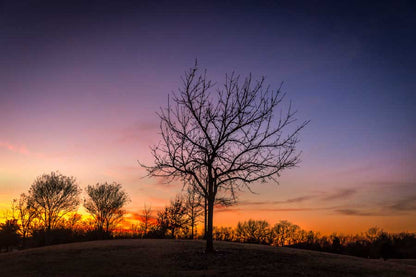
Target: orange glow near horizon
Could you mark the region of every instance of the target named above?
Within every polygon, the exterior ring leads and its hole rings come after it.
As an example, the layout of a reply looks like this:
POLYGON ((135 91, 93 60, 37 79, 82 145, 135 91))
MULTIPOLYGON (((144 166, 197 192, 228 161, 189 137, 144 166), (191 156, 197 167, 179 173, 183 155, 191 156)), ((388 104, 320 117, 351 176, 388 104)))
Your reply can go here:
MULTIPOLYGON (((306 212, 292 211, 268 213, 260 213, 255 210, 250 210, 242 209, 238 205, 227 208, 217 208, 214 214, 214 226, 221 227, 230 227, 235 228, 238 222, 243 222, 250 219, 259 220, 266 220, 272 226, 282 220, 286 220, 301 227, 303 229, 308 231, 310 230, 318 232, 322 235, 328 235, 334 233, 347 234, 358 234, 366 232, 371 227, 379 227, 385 231, 393 233, 408 232, 416 232, 416 228, 409 228, 409 222, 407 216, 398 217, 394 216, 376 217, 339 217, 335 215, 328 215, 324 217, 320 214, 316 212, 306 212)), ((123 219, 116 228, 116 232, 132 232, 132 226, 138 227, 143 221, 140 211, 131 210, 127 210, 123 219)), ((11 200, 9 204, 0 205, 0 211, 2 211, 2 217, 0 217, 0 223, 5 221, 6 216, 10 219, 10 215, 11 200)), ((92 218, 82 207, 76 212, 82 216, 81 221, 87 221, 92 218)), ((150 220, 150 224, 156 224, 156 219, 157 213, 163 207, 154 207, 150 220)), ((203 231, 203 216, 198 224, 198 230, 203 231)))

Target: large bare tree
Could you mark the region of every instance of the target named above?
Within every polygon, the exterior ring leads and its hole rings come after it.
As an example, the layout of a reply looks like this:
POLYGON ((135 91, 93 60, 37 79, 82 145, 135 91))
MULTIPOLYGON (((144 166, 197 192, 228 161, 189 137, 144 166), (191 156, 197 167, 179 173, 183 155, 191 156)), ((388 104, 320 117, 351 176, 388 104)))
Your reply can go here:
POLYGON ((206 71, 200 73, 196 63, 182 78, 183 86, 169 99, 167 107, 162 109, 158 114, 161 120, 160 127, 162 139, 159 144, 152 147, 154 166, 146 166, 149 176, 158 176, 167 177, 169 181, 179 179, 196 188, 207 201, 208 211, 206 252, 214 251, 212 238, 214 206, 219 195, 228 195, 229 199, 234 199, 236 192, 245 188, 251 191, 251 183, 270 180, 276 182, 282 170, 296 166, 299 162, 299 154, 296 150, 299 132, 308 122, 295 125, 295 114, 290 105, 285 109, 281 108, 284 96, 279 89, 273 90, 264 84, 264 77, 256 81, 250 75, 242 80, 237 74, 226 75, 224 85, 219 87, 206 78, 206 71))

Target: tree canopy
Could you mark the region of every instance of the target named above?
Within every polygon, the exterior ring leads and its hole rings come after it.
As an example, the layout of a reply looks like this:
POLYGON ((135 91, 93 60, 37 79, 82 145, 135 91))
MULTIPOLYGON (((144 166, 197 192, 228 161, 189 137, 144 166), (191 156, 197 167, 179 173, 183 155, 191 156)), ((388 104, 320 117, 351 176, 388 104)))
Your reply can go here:
POLYGON ((28 204, 37 211, 38 217, 46 230, 51 230, 57 226, 65 215, 77 209, 79 202, 79 197, 81 190, 76 183, 76 178, 65 176, 58 172, 52 172, 49 174, 44 174, 36 178, 29 191, 29 197, 28 204))
POLYGON ((97 183, 96 185, 87 187, 87 191, 88 197, 84 202, 84 206, 94 219, 98 231, 108 233, 111 227, 118 223, 122 218, 125 212, 123 209, 128 200, 128 194, 122 190, 121 184, 114 183, 108 184, 107 182, 102 184, 97 183))

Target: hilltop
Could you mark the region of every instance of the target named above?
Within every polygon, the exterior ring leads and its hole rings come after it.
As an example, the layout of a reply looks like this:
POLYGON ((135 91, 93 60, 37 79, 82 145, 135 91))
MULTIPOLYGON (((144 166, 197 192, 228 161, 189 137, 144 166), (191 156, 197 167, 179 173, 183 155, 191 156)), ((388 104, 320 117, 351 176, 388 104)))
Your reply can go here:
POLYGON ((373 260, 333 254, 288 248, 279 248, 262 245, 222 242, 215 242, 218 253, 207 255, 203 253, 204 241, 174 240, 134 240, 127 240, 117 240, 97 241, 57 245, 0 254, 0 276, 416 276, 416 266, 380 260, 373 260))

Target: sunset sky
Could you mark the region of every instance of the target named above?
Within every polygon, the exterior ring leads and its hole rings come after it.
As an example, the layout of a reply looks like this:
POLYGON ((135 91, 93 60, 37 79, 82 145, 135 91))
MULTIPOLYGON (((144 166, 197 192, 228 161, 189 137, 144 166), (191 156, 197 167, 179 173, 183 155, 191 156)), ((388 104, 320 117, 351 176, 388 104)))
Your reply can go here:
POLYGON ((296 168, 283 172, 279 185, 272 183, 253 184, 252 189, 257 193, 241 192, 238 205, 215 211, 214 225, 235 226, 237 222, 251 218, 268 220, 272 225, 283 218, 304 228, 322 232, 362 232, 375 225, 389 231, 416 231, 416 5, 414 1, 312 1, 300 2, 286 1, 191 1, 5 1, 0 3, 0 211, 9 207, 11 200, 27 190, 37 176, 57 170, 64 174, 76 177, 81 187, 105 181, 121 183, 131 199, 127 210, 138 213, 146 202, 156 209, 166 205, 182 188, 180 183, 165 184, 163 180, 143 178, 146 174, 137 161, 147 164, 152 163, 149 147, 159 141, 157 110, 167 105, 168 95, 181 85, 180 76, 198 59, 200 67, 208 69, 208 77, 221 86, 226 72, 234 71, 244 76, 251 72, 256 77, 264 76, 272 88, 278 88, 282 80, 287 104, 291 99, 300 120, 312 120, 301 135, 302 163, 296 168))

